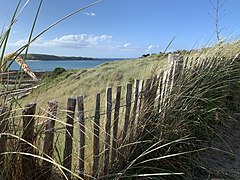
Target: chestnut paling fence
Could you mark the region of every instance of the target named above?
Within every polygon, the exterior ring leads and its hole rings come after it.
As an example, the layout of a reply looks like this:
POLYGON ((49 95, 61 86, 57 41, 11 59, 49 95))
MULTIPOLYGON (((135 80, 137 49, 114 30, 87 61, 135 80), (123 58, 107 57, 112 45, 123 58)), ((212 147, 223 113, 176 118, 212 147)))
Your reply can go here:
MULTIPOLYGON (((93 137, 92 146, 86 146, 86 138, 87 134, 85 130, 85 118, 84 98, 82 95, 75 98, 68 98, 67 103, 65 135, 65 143, 62 155, 62 163, 60 167, 68 179, 71 179, 73 176, 71 172, 73 166, 78 167, 78 176, 82 178, 92 177, 95 178, 108 175, 113 167, 120 162, 127 150, 127 144, 131 142, 139 126, 141 126, 139 119, 147 118, 151 115, 151 111, 161 111, 161 107, 165 102, 166 97, 170 92, 176 78, 184 66, 182 57, 176 55, 170 54, 168 58, 169 68, 158 75, 146 80, 135 80, 134 84, 130 83, 126 85, 126 91, 124 95, 122 93, 123 86, 117 86, 114 98, 113 95, 113 90, 110 86, 106 90, 105 110, 102 112, 101 94, 96 94, 95 107, 95 111, 93 123, 93 137), (73 155, 73 144, 74 128, 78 128, 78 164, 74 166, 73 155), (86 148, 91 148, 92 156, 91 163, 91 175, 85 174, 86 164, 86 148), (124 115, 120 117, 120 109, 124 110, 124 115), (104 133, 104 139, 100 139, 100 133, 104 133), (121 105, 121 99, 125 98, 124 105, 121 105), (74 126, 76 119, 79 126, 74 126), (120 126, 120 118, 124 120, 120 126), (104 123, 100 122, 104 116, 104 123)), ((37 156, 36 148, 42 148, 43 155, 41 159, 44 170, 43 179, 51 179, 53 166, 58 166, 53 163, 54 143, 56 139, 55 134, 55 124, 58 112, 58 105, 57 100, 52 100, 48 102, 47 115, 48 119, 43 124, 45 127, 43 142, 41 147, 35 146, 36 133, 34 132, 36 115, 36 103, 30 103, 25 106, 21 114, 22 124, 22 131, 19 140, 22 173, 23 179, 31 179, 36 172, 35 167, 37 156)), ((9 113, 6 107, 1 107, 0 126, 0 169, 4 168, 5 165, 8 137, 9 139, 8 122, 9 113)))

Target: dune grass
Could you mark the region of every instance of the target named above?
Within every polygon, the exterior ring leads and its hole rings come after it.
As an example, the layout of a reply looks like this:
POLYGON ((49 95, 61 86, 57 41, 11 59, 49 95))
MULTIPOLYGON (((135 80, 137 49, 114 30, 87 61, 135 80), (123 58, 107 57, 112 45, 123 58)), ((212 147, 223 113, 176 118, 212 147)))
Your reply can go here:
MULTIPOLYGON (((54 78, 48 77, 39 83, 43 85, 33 91, 31 95, 21 100, 21 104, 26 104, 33 101, 37 103, 39 109, 46 109, 48 100, 57 99, 59 107, 58 120, 63 123, 57 123, 57 128, 63 128, 56 133, 59 134, 58 141, 58 151, 63 153, 65 126, 66 116, 65 112, 67 99, 70 97, 76 97, 80 95, 84 96, 85 107, 86 129, 86 150, 86 172, 91 172, 92 158, 93 134, 93 120, 96 94, 101 92, 101 113, 105 113, 105 95, 106 87, 113 87, 113 98, 115 98, 116 89, 118 85, 123 85, 122 96, 123 98, 125 96, 125 85, 129 82, 133 83, 135 79, 143 79, 150 78, 158 70, 165 68, 167 62, 166 58, 159 55, 154 55, 147 58, 143 58, 131 60, 125 60, 106 63, 92 69, 83 69, 67 71, 54 78)), ((78 138, 78 125, 77 120, 75 117, 74 144, 74 159, 77 159, 78 138)), ((105 116, 101 116, 101 144, 103 144, 104 136, 105 116)), ((124 118, 124 108, 120 108, 120 116, 124 118)), ((121 105, 124 105, 125 101, 126 100, 122 99, 121 105)), ((120 118, 120 124, 123 124, 123 118, 120 118)), ((42 118, 40 121, 44 122, 46 118, 42 118)))
MULTIPOLYGON (((16 79, 15 87, 10 89, 8 82, 3 83, 2 78, 1 81, 1 124, 0 122, 1 128, 1 141, 7 137, 11 139, 7 141, 6 149, 3 147, 5 152, 0 151, 1 161, 1 166, 0 175, 1 179, 20 179, 22 174, 20 166, 21 160, 20 155, 25 153, 20 151, 19 146, 19 141, 25 141, 20 138, 22 133, 21 124, 21 113, 23 105, 19 102, 15 95, 13 95, 15 89, 17 90, 20 85, 23 74, 21 73, 20 79, 16 79), (3 165, 2 159, 5 159, 5 165, 3 165), (8 112, 4 112, 5 107, 8 112), (10 133, 2 133, 6 131, 10 133), (7 123, 6 125, 5 120, 7 123)), ((14 53, 14 57, 8 65, 7 64, 8 59, 7 58, 6 51, 11 31, 17 20, 20 16, 22 11, 27 7, 29 1, 26 1, 24 5, 22 0, 18 0, 16 7, 7 29, 4 29, 5 25, 2 30, 0 36, 0 51, 1 55, 0 62, 1 75, 8 74, 8 70, 12 63, 17 57, 20 54, 25 51, 24 58, 23 60, 25 60, 29 47, 35 40, 61 22, 89 7, 90 7, 102 1, 97 1, 82 8, 80 8, 57 21, 42 31, 38 34, 34 36, 33 35, 38 16, 42 5, 43 0, 40 0, 36 12, 32 26, 29 28, 30 32, 28 39, 28 43, 18 49, 14 53)), ((37 113, 42 114, 42 116, 36 115, 37 122, 42 119, 47 118, 43 111, 38 110, 37 113)), ((40 161, 45 159, 43 157, 32 154, 24 154, 27 156, 35 156, 40 161)), ((43 131, 42 127, 41 123, 36 125, 36 130, 43 131)), ((57 165, 55 161, 49 161, 57 166, 61 166, 61 160, 57 161, 57 165)), ((33 144, 27 143, 38 151, 40 155, 42 154, 41 150, 36 148, 33 144)), ((39 131, 39 139, 35 143, 39 143, 42 138, 41 133, 39 131)), ((62 168, 60 168, 60 175, 66 176, 62 172, 62 168)))
MULTIPOLYGON (((169 173, 169 178, 189 177, 190 178, 207 175, 198 158, 198 151, 208 150, 205 143, 210 141, 216 134, 214 126, 222 123, 231 117, 232 113, 239 108, 238 98, 239 96, 238 89, 240 85, 239 67, 239 57, 234 55, 237 51, 238 43, 223 46, 217 50, 213 47, 214 54, 209 49, 199 53, 202 55, 195 59, 193 53, 185 54, 184 66, 184 70, 179 74, 170 94, 165 98, 165 102, 159 113, 152 114, 148 119, 142 119, 141 127, 138 127, 138 133, 134 138, 134 143, 130 146, 133 153, 125 154, 127 160, 119 167, 115 168, 111 177, 115 177, 130 178, 135 176, 139 178, 143 176, 162 176, 166 179, 164 173, 169 173), (232 55, 229 52, 229 46, 235 50, 232 55)), ((166 69, 167 60, 158 55, 154 55, 147 58, 107 63, 99 66, 93 69, 85 69, 68 71, 53 79, 49 78, 45 79, 45 84, 24 100, 27 102, 34 98, 43 108, 47 101, 57 96, 62 102, 61 109, 65 108, 67 97, 75 97, 82 94, 86 97, 86 109, 87 146, 92 147, 93 120, 91 117, 94 112, 95 94, 98 92, 105 94, 105 88, 109 86, 125 85, 129 80, 131 83, 133 78, 145 79, 158 72, 155 67, 159 67, 159 69, 166 69), (56 89, 63 89, 63 91, 56 92, 56 89), (148 67, 149 71, 145 71, 148 67)), ((91 165, 92 153, 90 150, 86 155, 89 159, 86 170, 91 173, 91 165)), ((61 116, 60 121, 65 121, 65 117, 61 116)), ((103 94, 102 104, 105 104, 105 99, 103 94)), ((142 113, 147 113, 145 109, 141 109, 142 113)), ((76 144, 74 152, 78 152, 76 144)), ((101 134, 102 140, 104 139, 104 134, 101 134)), ((104 113, 105 108, 101 109, 104 113)), ((105 121, 103 116, 102 122, 105 121)), ((77 153, 73 155, 77 157, 77 153)))
MULTIPOLYGON (((133 138, 131 144, 122 144, 130 149, 123 154, 124 158, 119 160, 119 165, 111 169, 111 173, 108 177, 114 179, 130 179, 134 178, 143 179, 182 179, 187 178, 192 179, 207 176, 207 172, 201 165, 198 152, 209 149, 206 145, 216 134, 214 126, 228 120, 234 112, 239 109, 240 65, 240 56, 235 56, 239 51, 239 42, 226 44, 218 44, 214 47, 184 54, 186 58, 184 62, 184 69, 180 73, 171 90, 165 98, 160 111, 152 113, 148 116, 140 117, 139 122, 138 132, 133 138)), ((67 98, 81 95, 85 96, 86 122, 86 146, 91 147, 92 143, 94 103, 96 93, 101 93, 102 104, 105 104, 105 91, 107 86, 115 88, 119 85, 124 85, 128 82, 133 83, 133 79, 144 79, 149 78, 166 68, 167 60, 163 55, 153 55, 145 58, 106 63, 92 69, 84 69, 67 71, 56 77, 47 77, 40 82, 41 86, 37 88, 27 97, 21 100, 13 99, 7 102, 6 97, 1 96, 1 106, 9 109, 7 117, 3 116, 9 123, 8 133, 1 133, 1 137, 11 137, 7 142, 7 150, 0 155, 5 155, 6 165, 1 171, 0 178, 5 179, 19 179, 22 175, 21 168, 16 168, 21 166, 21 155, 31 156, 37 159, 40 170, 42 160, 51 162, 55 167, 55 179, 66 178, 62 166, 62 157, 65 128, 66 104, 67 98), (57 119, 55 148, 54 159, 45 159, 42 155, 42 142, 44 135, 44 123, 47 119, 46 114, 47 102, 53 99, 57 99, 59 103, 59 111, 57 119), (21 113, 25 104, 32 101, 37 102, 38 108, 35 117, 36 121, 35 132, 37 136, 34 143, 25 142, 36 150, 36 154, 28 154, 20 151, 18 143, 26 141, 20 138, 22 133, 21 113)), ((33 32, 41 5, 41 0, 30 33, 28 43, 15 52, 19 54, 25 50, 27 51, 29 45, 40 36, 62 21, 86 8, 95 4, 95 3, 80 9, 55 22, 36 36, 32 37, 33 32)), ((1 60, 1 67, 5 67, 4 56, 11 29, 17 18, 21 2, 19 1, 8 29, 0 33, 1 60)), ((86 154, 86 174, 91 174, 92 154, 90 150, 86 154)), ((74 161, 77 161, 77 146, 78 140, 74 139, 75 145, 73 151, 74 161)), ((77 178, 77 166, 73 166, 71 173, 77 178)), ((141 108, 141 114, 148 114, 149 109, 141 108)), ((8 85, 1 87, 4 91, 8 90, 8 85)), ((100 138, 103 144, 103 128, 100 138)), ((123 111, 121 111, 121 122, 123 122, 123 111)), ((75 127, 74 135, 78 135, 75 127)), ((101 111, 105 111, 104 105, 101 111)), ((104 122, 103 117, 100 122, 104 122)), ((126 103, 122 100, 122 104, 126 103)))
MULTIPOLYGON (((133 144, 129 145, 132 153, 125 154, 126 159, 121 166, 115 167, 109 177, 113 178, 118 177, 130 179, 134 177, 140 178, 157 176, 158 178, 163 177, 163 179, 204 177, 207 174, 201 166, 201 161, 198 157, 198 151, 205 151, 209 148, 204 146, 215 134, 214 125, 223 123, 232 116, 230 115, 239 108, 239 104, 237 100, 239 96, 238 89, 240 85, 239 67, 239 57, 228 54, 229 58, 221 56, 220 57, 212 56, 208 53, 201 57, 195 58, 191 58, 185 54, 184 69, 178 76, 177 80, 174 84, 171 92, 166 98, 160 112, 153 114, 146 119, 140 119, 142 127, 138 127, 138 134, 134 137, 133 144)), ((92 150, 93 117, 96 93, 100 92, 102 95, 102 104, 105 104, 105 88, 111 85, 114 89, 118 85, 124 85, 128 82, 132 82, 134 78, 144 79, 150 77, 155 73, 159 72, 156 65, 161 69, 166 68, 167 59, 157 55, 146 58, 107 63, 92 69, 84 69, 68 71, 54 78, 48 77, 42 81, 43 85, 34 90, 32 94, 21 101, 21 105, 31 101, 37 102, 40 109, 46 109, 47 102, 52 99, 57 99, 59 102, 59 109, 55 155, 56 162, 61 164, 64 139, 65 118, 66 101, 68 97, 75 97, 82 94, 85 96, 86 110, 86 147, 90 147, 86 153, 86 173, 91 175, 92 161, 92 150)), ((73 157, 77 157, 77 148, 78 140, 74 139, 73 157)), ((41 116, 37 120, 41 128, 41 123, 45 121, 47 117, 41 116)), ((104 134, 104 123, 101 124, 102 130, 100 137, 103 144, 104 134)), ((229 46, 221 47, 222 55, 224 50, 228 51, 229 46)), ((78 124, 77 122, 74 133, 76 138, 78 135, 77 128, 78 124)), ((77 172, 77 166, 73 166, 72 172, 77 172)), ((142 114, 147 113, 147 110, 142 109, 142 114)), ((102 111, 106 111, 104 105, 102 111)), ((101 122, 105 121, 103 116, 101 122)), ((37 142, 42 142, 39 138, 37 142)), ((123 99, 122 104, 125 103, 123 99)))
MULTIPOLYGON (((166 97, 160 112, 156 112, 145 118, 140 119, 140 126, 137 127, 138 133, 134 138, 133 142, 142 142, 140 143, 134 143, 131 147, 130 154, 126 154, 125 158, 125 166, 119 167, 118 171, 121 172, 119 176, 127 177, 141 174, 144 175, 157 174, 160 172, 166 172, 173 173, 172 176, 159 176, 158 179, 196 179, 207 178, 212 170, 207 169, 202 163, 198 155, 200 151, 206 151, 211 148, 211 141, 213 137, 222 135, 217 132, 215 127, 225 123, 231 119, 234 112, 239 111, 239 99, 240 95, 238 90, 240 85, 240 68, 240 58, 234 54, 228 54, 228 57, 220 56, 209 56, 209 51, 204 56, 204 58, 193 58, 186 57, 184 61, 184 69, 178 74, 177 79, 174 83, 172 89, 166 97), (176 175, 174 173, 184 173, 176 175)), ((222 47, 218 54, 225 54, 229 49, 228 45, 222 47)), ((143 114, 148 113, 149 109, 142 109, 143 114)), ((211 177, 216 178, 218 174, 212 174, 211 177)))
POLYGON ((112 62, 105 63, 96 67, 97 68, 87 69, 71 70, 64 73, 55 78, 48 77, 42 81, 43 85, 38 88, 39 89, 34 90, 32 94, 23 100, 23 103, 29 102, 31 99, 35 99, 40 106, 45 105, 48 101, 52 99, 57 98, 60 104, 64 106, 67 98, 70 97, 75 97, 79 95, 83 95, 87 100, 93 98, 98 93, 105 93, 106 87, 111 87, 115 88, 119 85, 125 86, 128 82, 133 83, 135 79, 143 79, 150 78, 157 70, 153 69, 153 67, 157 67, 159 72, 160 69, 163 69, 167 62, 166 58, 159 58, 158 55, 154 55, 147 58, 143 58, 130 60, 123 60, 112 62))

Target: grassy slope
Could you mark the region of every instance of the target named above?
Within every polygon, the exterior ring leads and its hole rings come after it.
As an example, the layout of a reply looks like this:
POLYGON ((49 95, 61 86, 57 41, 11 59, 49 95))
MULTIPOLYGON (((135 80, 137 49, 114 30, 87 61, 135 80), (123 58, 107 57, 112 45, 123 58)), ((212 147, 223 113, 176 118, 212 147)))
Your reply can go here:
POLYGON ((58 99, 60 106, 66 107, 65 106, 68 97, 75 97, 79 95, 84 95, 86 100, 93 99, 97 93, 103 93, 104 95, 106 87, 111 87, 116 88, 117 85, 124 85, 128 82, 133 82, 134 79, 145 79, 151 76, 153 72, 157 71, 158 69, 163 67, 167 63, 166 58, 162 58, 158 55, 154 55, 149 57, 132 60, 125 60, 105 63, 95 68, 91 69, 83 69, 67 71, 61 75, 54 79, 49 78, 44 81, 44 85, 37 89, 29 96, 23 100, 24 105, 25 104, 32 101, 36 101, 39 105, 44 107, 49 100, 54 99, 58 99))
MULTIPOLYGON (((87 105, 86 110, 94 110, 95 100, 95 95, 98 91, 104 94, 106 87, 110 86, 115 89, 117 85, 125 85, 128 81, 132 81, 134 78, 145 79, 150 76, 157 71, 155 68, 162 68, 167 63, 166 58, 162 59, 157 55, 142 59, 114 62, 112 62, 98 66, 97 68, 85 70, 83 69, 79 70, 69 71, 59 76, 55 80, 47 79, 44 85, 40 88, 34 91, 33 94, 26 98, 23 103, 26 103, 35 100, 41 107, 46 107, 46 102, 54 98, 55 98, 59 101, 61 110, 66 108, 66 101, 68 97, 74 97, 81 94, 86 97, 85 102, 87 105)), ((219 82, 217 77, 219 77, 207 72, 211 72, 207 66, 200 76, 195 77, 197 82, 200 79, 206 79, 206 88, 210 88, 210 90, 214 90, 214 87, 211 86, 212 80, 217 79, 215 82, 219 82), (207 77, 204 73, 210 77, 209 82, 207 77)), ((226 55, 231 57, 235 55, 235 50, 233 54, 229 50, 234 50, 234 46, 229 45, 226 48, 227 51, 220 51, 216 48, 215 54, 213 51, 205 52, 200 55, 204 58, 205 56, 226 55)), ((177 115, 170 118, 175 119, 178 123, 180 116, 177 115)), ((87 146, 91 146, 92 139, 87 140, 87 146)), ((205 113, 204 109, 200 109, 196 106, 197 111, 192 111, 198 115, 198 110, 203 110, 205 113)), ((87 166, 87 172, 90 172, 91 162, 87 166)), ((179 109, 179 108, 175 111, 173 107, 173 112, 183 113, 179 109)), ((192 95, 185 96, 188 97, 194 97, 199 94, 195 93, 192 95)), ((87 152, 87 157, 90 157, 92 160, 91 152, 87 152)), ((201 83, 196 91, 197 93, 202 87, 201 83)), ((218 62, 223 64, 218 67, 224 67, 224 62, 220 62, 220 58, 218 62)), ((88 123, 87 128, 93 129, 88 123)), ((229 73, 227 68, 222 69, 229 73)), ((183 87, 189 83, 184 81, 185 82, 183 87)), ((190 112, 195 109, 193 108, 188 111, 190 112)), ((221 71, 217 71, 221 76, 221 71)), ((215 123, 211 125, 215 128, 215 123)), ((189 82, 191 86, 191 84, 191 77, 189 82)), ((105 104, 103 98, 102 99, 103 104, 105 104)), ((182 106, 182 102, 178 105, 182 106)), ((77 152, 76 148, 73 152, 77 152)), ((210 98, 209 102, 213 99, 210 98)), ((182 120, 186 120, 183 117, 182 120)), ((207 103, 207 108, 209 108, 207 103)), ((228 91, 230 88, 227 88, 228 91)), ((197 56, 200 54, 196 54, 197 56)), ((76 156, 77 154, 73 155, 76 156)))
MULTIPOLYGON (((117 85, 125 85, 128 81, 133 82, 134 79, 145 79, 151 76, 155 72, 164 67, 167 63, 166 56, 164 57, 161 55, 152 55, 146 58, 142 58, 131 60, 125 60, 113 62, 109 62, 92 69, 83 69, 68 71, 54 79, 47 79, 44 85, 34 91, 31 95, 24 99, 23 103, 27 103, 32 101, 36 101, 40 106, 45 106, 48 101, 52 99, 57 99, 61 105, 66 104, 67 97, 74 97, 80 95, 84 95, 86 99, 90 99, 95 96, 96 93, 104 93, 107 87, 111 87, 116 88, 117 85)), ((222 46, 216 46, 202 51, 195 53, 196 52, 184 54, 186 55, 190 55, 190 57, 198 57, 202 58, 215 56, 234 57, 239 51, 240 42, 238 42, 233 43, 225 44, 223 49, 222 46)))
MULTIPOLYGON (((86 173, 91 171, 92 150, 93 128, 93 118, 90 118, 94 115, 95 103, 95 97, 97 93, 101 93, 101 107, 103 112, 105 108, 105 92, 107 87, 113 87, 113 101, 115 98, 116 87, 119 85, 123 85, 122 97, 125 97, 125 86, 127 82, 133 82, 134 78, 143 79, 151 77, 154 73, 163 68, 167 61, 166 59, 159 55, 154 55, 149 57, 132 60, 125 60, 106 63, 92 69, 82 69, 67 71, 53 79, 49 78, 45 79, 42 86, 34 90, 32 94, 22 100, 22 105, 35 101, 37 104, 38 111, 41 108, 45 109, 47 106, 47 102, 53 99, 57 99, 59 105, 58 116, 58 120, 64 123, 66 120, 66 115, 65 111, 68 97, 75 97, 79 95, 84 95, 86 126, 86 135, 87 133, 86 145, 91 148, 86 148, 86 173)), ((57 132, 61 136, 59 136, 57 141, 59 150, 61 157, 63 150, 64 144, 64 124, 57 123, 56 126, 63 129, 57 132)), ((77 161, 78 144, 77 139, 74 139, 74 144, 73 155, 77 161)), ((74 137, 78 138, 78 129, 76 125, 74 132, 74 137)), ((101 128, 104 128, 104 116, 101 116, 101 128)), ((104 134, 101 130, 100 139, 104 140, 104 134)), ((39 121, 45 120, 45 118, 38 118, 39 121)), ((120 117, 123 115, 123 111, 121 111, 120 117)), ((76 118, 74 122, 78 122, 76 118)))

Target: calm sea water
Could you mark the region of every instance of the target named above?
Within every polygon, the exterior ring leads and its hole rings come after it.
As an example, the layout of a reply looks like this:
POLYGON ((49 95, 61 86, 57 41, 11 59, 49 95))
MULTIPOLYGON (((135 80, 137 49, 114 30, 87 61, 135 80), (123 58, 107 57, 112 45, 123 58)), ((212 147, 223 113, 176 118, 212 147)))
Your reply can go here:
MULTIPOLYGON (((38 60, 40 61, 35 60, 35 61, 30 60, 26 60, 26 62, 33 71, 41 72, 44 71, 52 71, 56 68, 59 67, 63 68, 67 70, 71 69, 88 68, 93 68, 101 64, 112 61, 120 60, 122 59, 101 59, 99 60, 78 60, 70 61, 72 60, 60 61, 55 61, 57 60, 52 61, 48 60, 49 61, 44 61, 38 60)), ((14 62, 10 67, 10 70, 19 70, 19 66, 18 64, 14 62)))

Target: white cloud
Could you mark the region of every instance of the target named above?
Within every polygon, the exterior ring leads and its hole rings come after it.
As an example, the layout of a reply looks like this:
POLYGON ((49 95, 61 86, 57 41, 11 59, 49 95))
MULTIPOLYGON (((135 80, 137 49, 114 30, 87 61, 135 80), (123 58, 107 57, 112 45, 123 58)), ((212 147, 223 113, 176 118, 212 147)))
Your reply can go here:
POLYGON ((128 47, 131 46, 131 43, 127 43, 123 45, 126 49, 128 47))
MULTIPOLYGON (((117 42, 113 40, 112 36, 108 35, 99 35, 81 34, 77 34, 75 35, 66 35, 52 39, 39 38, 31 44, 31 47, 41 47, 46 48, 59 47, 63 48, 80 49, 92 48, 93 49, 100 49, 114 51, 134 52, 139 51, 144 51, 145 49, 135 46, 131 43, 129 42, 125 43, 117 42)), ((26 44, 28 40, 29 39, 22 39, 13 43, 9 43, 9 45, 14 46, 20 47, 26 44)))
POLYGON ((159 45, 149 45, 145 51, 148 52, 149 52, 158 48, 159 48, 159 45))
POLYGON ((125 43, 125 44, 118 46, 118 49, 121 51, 132 51, 133 52, 134 51, 138 51, 142 49, 138 47, 132 45, 132 43, 125 43))
MULTIPOLYGON (((48 40, 41 38, 32 43, 31 47, 32 46, 39 47, 56 47, 75 48, 80 48, 93 47, 97 47, 111 42, 112 36, 106 35, 99 35, 101 36, 94 35, 82 34, 79 34, 75 35, 65 35, 61 37, 50 40, 48 40)), ((27 43, 27 39, 23 39, 9 45, 16 46, 22 46, 27 43)))
POLYGON ((95 16, 97 15, 93 12, 85 12, 84 15, 91 16, 95 16))
POLYGON ((132 51, 131 52, 137 51, 142 49, 138 47, 132 45, 132 43, 126 43, 124 44, 116 42, 111 42, 111 43, 102 48, 110 50, 115 50, 128 52, 132 51))
POLYGON ((97 35, 79 34, 77 35, 66 35, 59 38, 56 38, 48 42, 47 45, 51 46, 64 47, 80 48, 85 47, 91 47, 96 46, 101 43, 110 42, 112 38, 112 36, 105 35, 95 36, 97 35))

